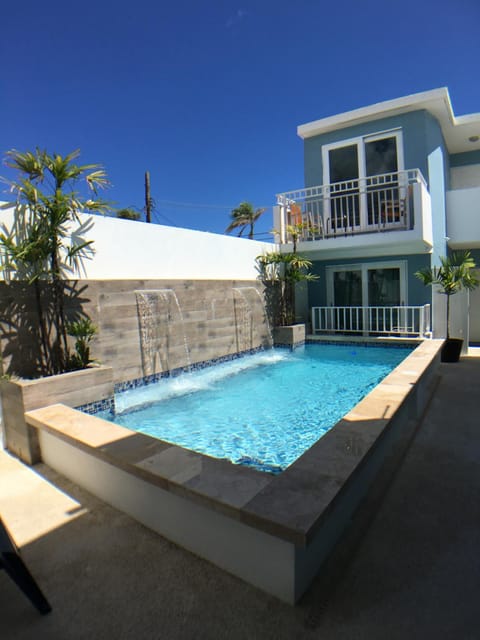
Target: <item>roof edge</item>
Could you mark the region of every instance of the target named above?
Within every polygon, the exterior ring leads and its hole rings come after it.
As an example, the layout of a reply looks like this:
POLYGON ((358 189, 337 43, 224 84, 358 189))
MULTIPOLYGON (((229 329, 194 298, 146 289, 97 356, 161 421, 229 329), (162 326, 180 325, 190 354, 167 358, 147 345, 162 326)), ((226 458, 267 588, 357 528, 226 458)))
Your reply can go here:
MULTIPOLYGON (((298 126, 297 130, 297 134, 303 139, 307 138, 336 129, 340 129, 358 123, 368 121, 381 113, 385 114, 402 110, 412 110, 408 107, 419 107, 423 104, 435 102, 444 104, 450 120, 454 124, 457 120, 454 115, 447 86, 439 88, 373 104, 371 105, 324 118, 298 126)), ((468 119, 472 116, 461 116, 460 119, 468 119)))

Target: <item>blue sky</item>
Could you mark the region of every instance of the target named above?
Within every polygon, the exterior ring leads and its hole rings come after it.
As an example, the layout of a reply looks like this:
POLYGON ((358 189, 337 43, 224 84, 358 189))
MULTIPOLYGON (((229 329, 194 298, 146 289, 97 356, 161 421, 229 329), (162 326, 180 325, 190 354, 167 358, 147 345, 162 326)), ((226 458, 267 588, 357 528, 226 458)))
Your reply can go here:
MULTIPOLYGON (((456 115, 480 111, 480 85, 478 78, 480 55, 480 3, 476 0, 337 1, 332 3, 304 0, 196 2, 192 0, 76 3, 55 0, 44 3, 29 1, 3 4, 0 85, 0 152, 13 148, 25 151, 36 146, 63 154, 80 147, 82 163, 102 162, 113 185, 105 195, 117 205, 143 207, 144 171, 150 170, 157 221, 221 233, 227 225, 230 209, 245 199, 257 206, 272 206, 276 194, 303 185, 303 148, 296 134, 297 125, 376 102, 448 85, 456 115)), ((273 224, 268 212, 256 229, 267 233, 273 224)), ((4 166, 0 174, 10 175, 4 166)))

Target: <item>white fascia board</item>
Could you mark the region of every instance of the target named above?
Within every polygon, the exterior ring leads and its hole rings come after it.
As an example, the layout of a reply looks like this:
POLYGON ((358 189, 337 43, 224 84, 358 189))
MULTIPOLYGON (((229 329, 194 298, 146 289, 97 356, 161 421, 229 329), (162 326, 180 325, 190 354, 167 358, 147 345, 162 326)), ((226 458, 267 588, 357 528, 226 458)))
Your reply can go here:
POLYGON ((454 116, 454 123, 457 125, 464 125, 473 124, 478 125, 480 122, 480 112, 476 113, 459 116, 454 116))
POLYGON ((375 104, 339 114, 301 125, 297 129, 298 135, 303 139, 331 131, 378 118, 380 114, 384 116, 416 110, 423 107, 432 109, 434 104, 446 113, 452 123, 455 121, 447 87, 443 87, 375 104))

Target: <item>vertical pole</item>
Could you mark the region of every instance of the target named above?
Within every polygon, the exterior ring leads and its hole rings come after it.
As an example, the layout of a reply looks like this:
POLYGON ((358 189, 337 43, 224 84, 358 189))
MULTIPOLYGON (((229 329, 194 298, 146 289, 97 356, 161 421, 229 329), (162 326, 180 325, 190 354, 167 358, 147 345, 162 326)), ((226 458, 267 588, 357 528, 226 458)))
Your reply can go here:
POLYGON ((145 202, 146 222, 151 224, 151 207, 150 184, 150 176, 148 170, 145 173, 145 202))

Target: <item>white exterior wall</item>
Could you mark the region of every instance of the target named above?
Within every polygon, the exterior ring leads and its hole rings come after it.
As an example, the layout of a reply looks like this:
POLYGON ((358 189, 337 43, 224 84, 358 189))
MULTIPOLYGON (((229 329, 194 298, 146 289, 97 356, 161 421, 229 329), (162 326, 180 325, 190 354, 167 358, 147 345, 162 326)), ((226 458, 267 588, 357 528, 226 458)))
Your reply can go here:
MULTIPOLYGON (((274 249, 274 244, 198 231, 101 216, 81 214, 81 221, 92 226, 84 234, 85 239, 94 241, 92 258, 83 261, 80 277, 91 280, 114 279, 178 279, 201 280, 255 280, 258 276, 255 259, 258 255, 274 249)), ((0 225, 10 229, 13 223, 13 209, 0 211, 0 225)))
POLYGON ((468 165, 456 167, 451 167, 450 172, 450 181, 451 189, 465 189, 480 186, 480 164, 476 164, 472 165, 468 165))
POLYGON ((450 248, 455 249, 480 247, 480 187, 475 188, 461 189, 447 191, 446 195, 447 209, 447 234, 449 239, 448 243, 450 248))

